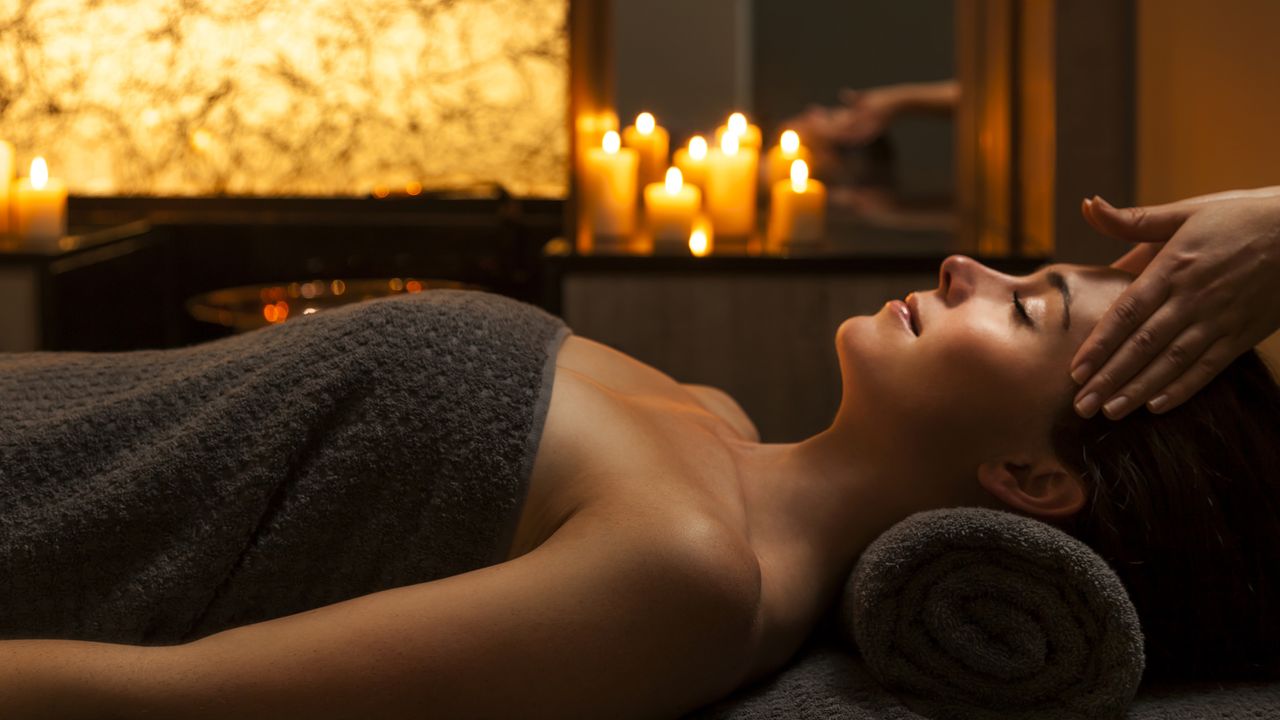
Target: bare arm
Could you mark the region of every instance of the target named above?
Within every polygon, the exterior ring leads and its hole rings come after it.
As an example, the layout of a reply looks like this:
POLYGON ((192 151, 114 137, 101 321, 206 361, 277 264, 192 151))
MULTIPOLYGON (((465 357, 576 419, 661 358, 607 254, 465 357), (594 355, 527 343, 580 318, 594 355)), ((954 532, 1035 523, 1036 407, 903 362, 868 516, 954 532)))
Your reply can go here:
POLYGON ((740 683, 749 667, 759 585, 758 569, 713 525, 688 522, 647 533, 573 519, 541 547, 507 563, 429 583, 388 590, 287 617, 228 630, 185 645, 150 649, 149 676, 130 690, 129 717, 237 718, 582 717, 674 717, 728 693, 740 683))

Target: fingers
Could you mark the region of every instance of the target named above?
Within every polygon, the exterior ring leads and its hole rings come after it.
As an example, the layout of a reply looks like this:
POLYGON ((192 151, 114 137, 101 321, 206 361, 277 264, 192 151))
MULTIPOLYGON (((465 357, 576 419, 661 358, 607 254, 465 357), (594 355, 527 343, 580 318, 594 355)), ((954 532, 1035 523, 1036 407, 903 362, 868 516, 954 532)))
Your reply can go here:
MULTIPOLYGON (((1087 418, 1101 408, 1106 408, 1108 416, 1127 404, 1123 401, 1113 403, 1121 393, 1116 392, 1153 362, 1185 328, 1185 322, 1172 307, 1166 305, 1161 307, 1136 329, 1125 335, 1115 351, 1083 385, 1076 395, 1075 402, 1078 413, 1087 418)), ((1112 311, 1123 305, 1123 297, 1113 306, 1112 311)), ((1205 349, 1202 345, 1196 349, 1195 358, 1205 349)), ((1184 361, 1184 357, 1180 355, 1174 361, 1184 361)))
POLYGON ((1119 209, 1112 206, 1103 199, 1096 196, 1084 206, 1086 219, 1102 234, 1118 239, 1133 241, 1166 241, 1181 226, 1194 210, 1192 205, 1176 203, 1166 205, 1142 206, 1119 209))
POLYGON ((1203 325, 1195 325, 1185 329, 1149 364, 1112 396, 1103 401, 1102 410, 1109 419, 1118 420, 1157 397, 1165 396, 1151 409, 1163 411, 1175 406, 1168 404, 1167 388, 1175 381, 1192 371, 1215 341, 1221 336, 1213 334, 1203 325))
MULTIPOLYGON (((1166 300, 1169 293, 1168 281, 1160 274, 1148 270, 1138 276, 1112 305, 1079 348, 1071 364, 1071 377, 1090 390, 1109 393, 1130 377, 1167 344, 1171 337, 1165 337, 1164 342, 1157 345, 1154 331, 1161 331, 1161 326, 1151 327, 1135 338, 1130 338, 1166 300), (1121 359, 1139 357, 1119 365, 1107 359, 1123 344, 1134 344, 1121 359), (1099 368, 1108 370, 1096 383, 1090 379, 1099 368)), ((1089 394, 1082 391, 1076 399, 1081 400, 1089 394)))
POLYGON ((1224 336, 1215 341, 1199 359, 1190 365, 1182 375, 1159 392, 1148 404, 1148 410, 1157 414, 1166 412, 1182 404, 1215 378, 1218 374, 1247 348, 1239 348, 1230 337, 1224 336))
POLYGON ((844 105, 852 106, 856 105, 861 99, 863 94, 861 91, 848 88, 843 88, 838 91, 838 98, 844 105))
POLYGON ((1122 270, 1135 276, 1140 274, 1163 247, 1165 243, 1142 243, 1134 247, 1119 259, 1112 263, 1110 267, 1122 270))

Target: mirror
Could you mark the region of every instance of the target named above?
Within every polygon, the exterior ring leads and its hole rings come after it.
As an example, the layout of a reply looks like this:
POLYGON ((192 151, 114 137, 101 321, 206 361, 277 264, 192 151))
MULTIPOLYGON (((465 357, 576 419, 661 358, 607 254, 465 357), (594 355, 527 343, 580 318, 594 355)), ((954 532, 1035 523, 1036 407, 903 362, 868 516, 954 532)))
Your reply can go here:
POLYGON ((857 253, 936 254, 954 247, 956 174, 954 115, 960 92, 956 78, 954 8, 952 0, 881 0, 873 3, 829 0, 612 0, 611 26, 614 102, 621 125, 631 124, 640 112, 651 112, 669 132, 672 153, 697 133, 709 139, 732 111, 741 110, 761 129, 764 149, 778 145, 782 130, 795 129, 811 153, 811 176, 828 185, 827 246, 857 253))

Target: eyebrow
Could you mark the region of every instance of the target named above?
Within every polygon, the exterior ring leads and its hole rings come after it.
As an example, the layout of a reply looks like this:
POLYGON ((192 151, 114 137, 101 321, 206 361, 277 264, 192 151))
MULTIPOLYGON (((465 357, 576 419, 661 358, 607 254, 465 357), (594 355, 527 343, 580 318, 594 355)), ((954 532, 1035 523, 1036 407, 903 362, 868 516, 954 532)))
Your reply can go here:
POLYGON ((1071 293, 1064 276, 1060 273, 1055 271, 1050 271, 1046 273, 1046 278, 1050 285, 1058 289, 1062 295, 1063 309, 1063 327, 1064 331, 1070 329, 1070 317, 1071 293))

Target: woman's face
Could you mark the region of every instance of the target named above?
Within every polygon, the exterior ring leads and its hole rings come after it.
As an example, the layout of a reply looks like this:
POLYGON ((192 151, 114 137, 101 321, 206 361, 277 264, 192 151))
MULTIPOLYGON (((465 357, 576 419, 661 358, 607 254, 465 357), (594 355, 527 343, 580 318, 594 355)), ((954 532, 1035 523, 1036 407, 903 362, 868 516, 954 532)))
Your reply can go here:
POLYGON ((1000 454, 1048 448, 1051 419, 1069 402, 1075 387, 1069 376, 1069 363, 1079 345, 1132 277, 1122 271, 1088 266, 1054 264, 1022 277, 1002 274, 964 256, 951 256, 941 264, 937 289, 913 292, 904 301, 890 301, 876 315, 852 317, 840 325, 836 340, 845 391, 840 413, 859 433, 870 433, 889 461, 899 462, 915 471, 971 474, 975 466, 1000 454))

